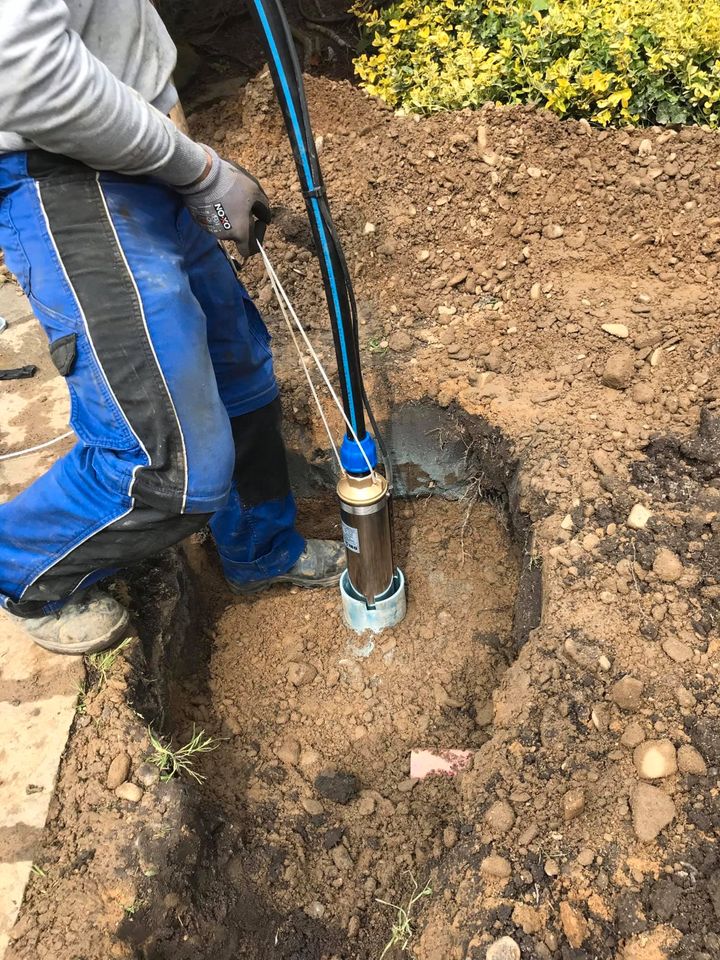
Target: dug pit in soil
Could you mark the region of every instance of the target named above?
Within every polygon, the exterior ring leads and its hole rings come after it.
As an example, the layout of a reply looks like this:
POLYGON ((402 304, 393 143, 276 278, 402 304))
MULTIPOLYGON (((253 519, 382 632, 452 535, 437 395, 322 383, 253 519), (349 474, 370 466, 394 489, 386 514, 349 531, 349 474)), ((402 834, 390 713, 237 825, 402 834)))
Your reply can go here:
MULTIPOLYGON (((481 499, 475 461, 482 447, 451 414, 423 405, 400 410, 390 434, 403 440, 397 479, 401 492, 416 491, 396 504, 396 556, 409 582, 408 614, 403 624, 374 638, 354 634, 343 625, 338 591, 317 592, 280 588, 241 602, 229 596, 212 549, 196 543, 189 553, 202 606, 198 630, 205 638, 207 659, 192 676, 178 679, 168 688, 168 726, 178 743, 198 727, 224 740, 198 767, 206 779, 195 798, 223 824, 210 872, 222 872, 228 915, 221 924, 225 957, 378 958, 389 938, 398 912, 378 902, 406 903, 416 882, 423 888, 441 862, 474 828, 461 813, 460 777, 441 776, 419 781, 410 778, 410 752, 415 749, 477 751, 491 734, 492 693, 514 656, 518 581, 527 542, 517 549, 505 500, 496 489, 491 499, 481 499)), ((317 496, 301 500, 300 528, 309 535, 339 538, 338 510, 317 463, 311 468, 295 457, 296 486, 317 496)), ((152 923, 127 924, 130 939, 156 942, 146 956, 160 956, 152 923)))

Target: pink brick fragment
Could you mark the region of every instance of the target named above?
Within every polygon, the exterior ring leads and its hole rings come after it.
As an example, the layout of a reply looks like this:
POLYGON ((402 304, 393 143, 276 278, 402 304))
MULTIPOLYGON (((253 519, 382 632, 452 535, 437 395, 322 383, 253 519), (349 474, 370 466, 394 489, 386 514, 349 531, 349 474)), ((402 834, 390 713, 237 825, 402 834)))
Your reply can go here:
POLYGON ((410 777, 414 779, 423 779, 432 775, 438 775, 453 776, 470 764, 472 757, 472 751, 453 749, 436 751, 424 750, 411 750, 411 760, 410 777))

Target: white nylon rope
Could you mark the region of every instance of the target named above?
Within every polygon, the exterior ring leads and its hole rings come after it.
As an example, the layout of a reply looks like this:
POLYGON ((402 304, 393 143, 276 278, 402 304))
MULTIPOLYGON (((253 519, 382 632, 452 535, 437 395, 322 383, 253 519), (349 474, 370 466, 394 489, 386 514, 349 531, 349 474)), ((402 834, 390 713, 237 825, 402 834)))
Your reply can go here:
MULTIPOLYGON (((362 446, 355 430, 350 422, 322 364, 307 334, 262 245, 258 241, 258 246, 261 253, 268 276, 282 310, 283 315, 290 326, 286 311, 283 307, 283 301, 305 343, 316 366, 323 379, 328 390, 352 437, 359 448, 371 476, 375 477, 375 470, 362 446)), ((313 393, 319 410, 329 436, 330 431, 315 389, 313 393)), ((301 361, 305 367, 303 358, 294 334, 293 339, 297 348, 301 361)), ((330 439, 336 451, 335 443, 330 439)))
POLYGON ((321 404, 304 357, 291 322, 277 287, 275 278, 269 274, 268 275, 282 313, 287 325, 313 397, 315 401, 326 431, 334 454, 337 460, 340 470, 343 471, 342 463, 333 434, 328 423, 326 416, 321 404))
POLYGON ((73 431, 69 431, 61 435, 45 442, 28 448, 0 455, 0 461, 3 461, 31 454, 50 446, 73 435, 73 431))

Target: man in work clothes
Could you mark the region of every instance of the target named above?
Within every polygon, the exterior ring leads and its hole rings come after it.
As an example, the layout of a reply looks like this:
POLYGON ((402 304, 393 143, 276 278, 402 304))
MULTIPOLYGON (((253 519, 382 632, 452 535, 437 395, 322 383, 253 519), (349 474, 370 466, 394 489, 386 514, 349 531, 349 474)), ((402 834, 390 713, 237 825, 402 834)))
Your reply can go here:
POLYGON ((280 426, 280 408, 267 329, 216 238, 234 239, 243 256, 257 251, 254 228, 270 219, 267 197, 254 177, 182 134, 166 116, 178 100, 171 81, 177 50, 149 0, 0 0, 0 244, 48 337, 52 359, 68 384, 76 446, 24 492, 0 508, 0 602, 38 644, 52 651, 79 654, 101 649, 116 641, 127 628, 128 612, 94 584, 118 568, 152 555, 210 523, 230 588, 241 595, 281 581, 315 587, 337 582, 343 565, 343 546, 330 541, 304 541, 297 531, 280 426))

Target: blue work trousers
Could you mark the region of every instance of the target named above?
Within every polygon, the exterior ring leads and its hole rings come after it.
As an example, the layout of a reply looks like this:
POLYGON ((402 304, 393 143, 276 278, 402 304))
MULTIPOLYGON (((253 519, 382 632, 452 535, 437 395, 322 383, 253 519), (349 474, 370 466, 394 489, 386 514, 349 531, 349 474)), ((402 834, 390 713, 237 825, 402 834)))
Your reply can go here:
POLYGON ((153 179, 97 172, 76 162, 34 149, 0 156, 0 245, 48 337, 50 354, 69 389, 76 446, 24 492, 0 506, 0 602, 13 613, 31 617, 56 610, 75 592, 134 561, 144 559, 203 526, 209 520, 227 578, 241 585, 288 571, 305 547, 294 526, 296 513, 280 431, 280 411, 268 331, 219 243, 194 223, 177 192, 153 179))

